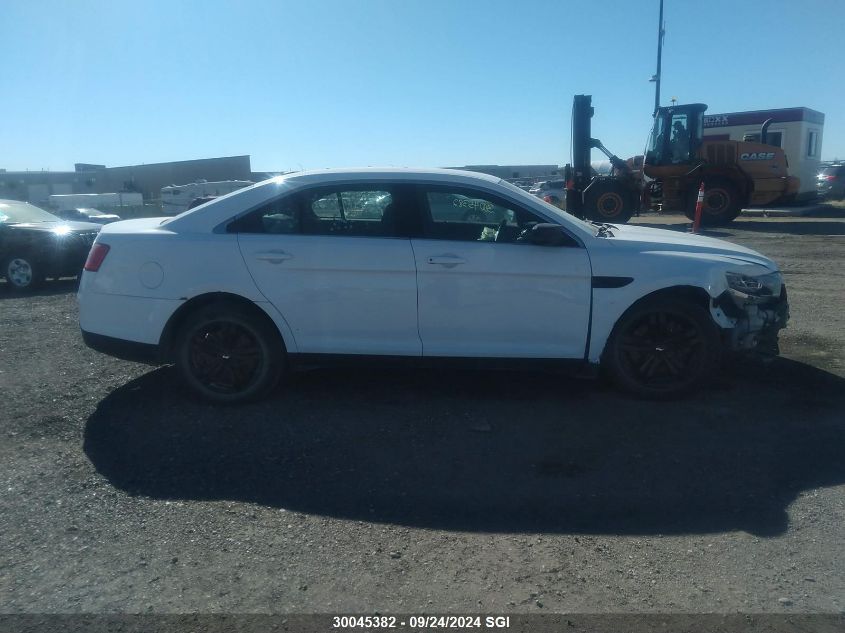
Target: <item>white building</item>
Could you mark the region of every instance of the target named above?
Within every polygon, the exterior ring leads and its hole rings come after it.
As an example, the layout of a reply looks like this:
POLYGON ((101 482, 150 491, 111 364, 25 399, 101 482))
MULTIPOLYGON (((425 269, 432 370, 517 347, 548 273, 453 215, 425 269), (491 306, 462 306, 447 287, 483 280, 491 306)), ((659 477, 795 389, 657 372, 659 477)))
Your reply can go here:
POLYGON ((800 178, 799 199, 815 196, 816 190, 816 177, 820 167, 821 149, 825 114, 805 107, 740 112, 721 114, 704 114, 703 136, 711 140, 760 141, 761 127, 764 122, 771 119, 771 123, 767 132, 767 143, 784 149, 789 167, 789 175, 800 178))

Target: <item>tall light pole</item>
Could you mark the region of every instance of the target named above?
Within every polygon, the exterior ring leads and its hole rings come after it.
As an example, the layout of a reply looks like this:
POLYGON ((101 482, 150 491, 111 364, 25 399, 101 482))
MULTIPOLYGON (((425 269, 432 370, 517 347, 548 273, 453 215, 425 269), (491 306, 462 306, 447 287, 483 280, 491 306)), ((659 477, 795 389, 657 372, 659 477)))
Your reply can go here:
POLYGON ((657 50, 657 63, 656 74, 652 76, 651 81, 655 83, 655 99, 654 114, 656 114, 660 104, 660 89, 661 75, 662 53, 662 48, 665 31, 665 26, 663 18, 663 11, 664 5, 663 0, 660 0, 659 5, 658 43, 657 50))

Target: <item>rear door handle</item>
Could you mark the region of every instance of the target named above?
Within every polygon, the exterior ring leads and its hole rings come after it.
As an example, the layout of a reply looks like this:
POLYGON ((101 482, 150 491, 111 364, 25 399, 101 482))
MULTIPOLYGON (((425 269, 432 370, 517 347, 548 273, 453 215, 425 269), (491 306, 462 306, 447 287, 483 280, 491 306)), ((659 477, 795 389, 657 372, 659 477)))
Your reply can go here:
POLYGON ((255 258, 259 260, 266 261, 272 264, 279 264, 286 260, 292 259, 293 255, 281 250, 275 251, 268 251, 256 253, 255 258))
POLYGON ((428 263, 434 265, 440 265, 449 268, 457 266, 457 265, 466 263, 466 260, 457 256, 451 255, 443 255, 441 256, 433 256, 428 258, 428 263))

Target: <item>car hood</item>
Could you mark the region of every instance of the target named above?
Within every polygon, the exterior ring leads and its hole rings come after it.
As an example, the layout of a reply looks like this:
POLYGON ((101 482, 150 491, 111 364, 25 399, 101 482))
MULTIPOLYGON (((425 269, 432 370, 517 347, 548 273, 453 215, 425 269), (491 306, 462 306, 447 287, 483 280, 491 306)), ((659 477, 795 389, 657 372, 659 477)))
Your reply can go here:
POLYGON ((47 232, 67 231, 77 233, 92 231, 98 231, 102 228, 100 224, 88 222, 68 221, 56 221, 54 222, 20 223, 10 224, 8 226, 13 228, 36 231, 47 232))
POLYGON ((778 266, 770 259, 752 249, 716 238, 670 230, 631 225, 614 225, 612 237, 607 238, 614 246, 642 252, 668 251, 674 253, 745 262, 760 265, 775 271, 778 266))

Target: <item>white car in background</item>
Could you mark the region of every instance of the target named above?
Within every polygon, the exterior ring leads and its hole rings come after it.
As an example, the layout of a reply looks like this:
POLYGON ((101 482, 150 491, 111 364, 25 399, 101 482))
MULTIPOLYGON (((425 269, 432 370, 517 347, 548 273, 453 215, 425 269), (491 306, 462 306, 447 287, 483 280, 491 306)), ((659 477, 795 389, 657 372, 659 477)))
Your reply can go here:
POLYGON ((777 352, 777 334, 787 321, 786 292, 776 264, 753 250, 715 239, 664 230, 583 222, 496 177, 450 170, 362 169, 303 172, 278 177, 216 199, 176 217, 129 220, 105 225, 90 252, 78 294, 82 335, 90 347, 116 356, 155 363, 175 363, 187 384, 197 393, 216 402, 236 402, 265 394, 284 372, 303 364, 329 363, 340 357, 387 361, 451 362, 464 359, 499 365, 501 361, 529 360, 582 371, 603 366, 620 387, 651 398, 674 396, 703 383, 725 349, 777 352), (464 218, 465 209, 478 207, 492 222, 464 218))
POLYGON ((564 208, 566 199, 566 182, 562 179, 539 182, 528 192, 559 208, 564 208))
POLYGON ((95 208, 88 208, 78 207, 76 208, 67 208, 56 211, 55 215, 65 220, 74 221, 92 222, 98 224, 105 224, 118 221, 122 218, 116 214, 103 212, 95 208))

